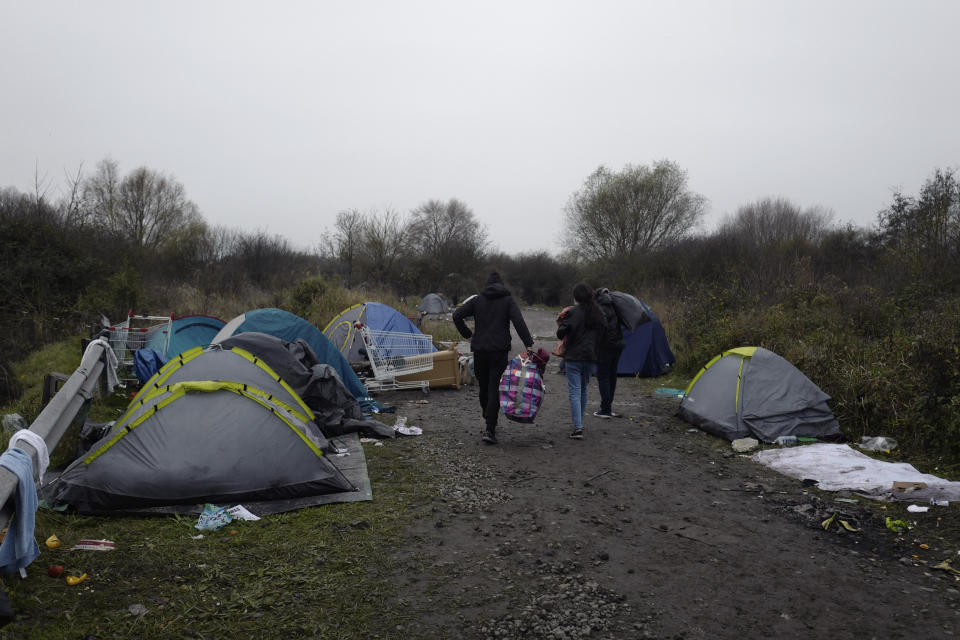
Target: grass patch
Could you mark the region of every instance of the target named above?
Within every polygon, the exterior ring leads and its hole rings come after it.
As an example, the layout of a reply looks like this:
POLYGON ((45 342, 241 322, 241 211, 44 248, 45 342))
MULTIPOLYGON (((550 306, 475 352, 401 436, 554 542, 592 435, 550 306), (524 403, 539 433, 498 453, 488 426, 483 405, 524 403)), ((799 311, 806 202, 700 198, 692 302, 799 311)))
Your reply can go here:
POLYGON ((397 601, 391 577, 396 569, 390 559, 393 543, 432 495, 430 473, 414 454, 414 439, 399 439, 380 447, 369 447, 366 452, 375 501, 326 505, 262 518, 259 522, 235 522, 214 533, 195 530, 196 517, 94 517, 39 510, 35 536, 41 543, 41 555, 28 569, 28 579, 4 576, 4 585, 18 618, 4 629, 2 637, 52 640, 94 636, 102 637, 196 638, 255 637, 263 639, 299 637, 332 638, 395 637, 395 628, 414 614, 408 608, 390 604, 397 601), (81 538, 109 539, 117 543, 115 552, 64 551, 81 538), (68 575, 88 574, 88 580, 74 587, 46 575, 46 567, 55 564, 65 565, 68 575), (48 550, 41 541, 55 533, 63 542, 61 549, 48 550))

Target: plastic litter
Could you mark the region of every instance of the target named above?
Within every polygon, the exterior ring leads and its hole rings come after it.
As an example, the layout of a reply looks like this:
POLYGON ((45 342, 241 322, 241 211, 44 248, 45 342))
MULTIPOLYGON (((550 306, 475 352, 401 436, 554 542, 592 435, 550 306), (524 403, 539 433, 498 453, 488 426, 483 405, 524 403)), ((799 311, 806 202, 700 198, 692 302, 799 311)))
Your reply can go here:
POLYGON ((888 452, 893 449, 896 449, 898 445, 897 441, 893 438, 877 436, 873 437, 869 436, 862 436, 861 442, 858 446, 862 449, 869 451, 883 451, 888 452))
POLYGON ((46 539, 45 544, 48 548, 53 549, 59 548, 62 544, 58 537, 55 534, 50 536, 46 539))
POLYGON ((930 510, 928 506, 921 506, 912 504, 907 507, 907 512, 920 513, 924 513, 930 510))
POLYGON ((66 580, 67 584, 73 586, 78 584, 86 580, 88 576, 86 572, 79 576, 67 576, 66 580))
POLYGON ((115 548, 115 542, 108 540, 102 540, 84 539, 77 542, 71 549, 73 551, 79 550, 100 551, 113 551, 115 548))
POLYGON ((254 514, 241 505, 237 505, 226 509, 227 513, 231 515, 235 519, 246 521, 256 521, 262 519, 254 514))
POLYGON ((793 435, 785 435, 783 436, 778 436, 774 441, 776 445, 783 446, 793 446, 798 444, 797 436, 793 435))
POLYGON ((945 506, 943 507, 949 506, 950 502, 948 500, 931 498, 930 501, 930 505, 935 506, 945 506))
POLYGON ((227 507, 219 507, 206 503, 194 528, 201 530, 217 530, 224 526, 234 519, 227 511, 227 507))

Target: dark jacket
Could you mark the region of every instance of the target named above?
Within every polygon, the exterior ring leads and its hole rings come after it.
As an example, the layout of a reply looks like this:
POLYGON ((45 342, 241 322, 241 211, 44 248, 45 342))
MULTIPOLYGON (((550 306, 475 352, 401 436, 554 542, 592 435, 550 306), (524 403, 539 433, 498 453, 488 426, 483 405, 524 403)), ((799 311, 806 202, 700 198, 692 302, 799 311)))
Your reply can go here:
POLYGON ((563 357, 569 361, 585 361, 596 362, 598 358, 598 344, 602 327, 587 327, 586 314, 581 305, 575 305, 560 322, 556 334, 559 339, 566 338, 566 349, 563 357))
POLYGON ((511 347, 511 338, 509 326, 511 321, 519 337, 526 347, 531 347, 534 343, 518 306, 498 275, 495 273, 490 275, 484 288, 479 295, 472 297, 454 311, 452 318, 456 327, 462 336, 469 339, 472 337, 471 351, 509 351, 511 347), (463 320, 472 316, 475 320, 473 333, 463 320))
POLYGON ((624 347, 624 340, 620 321, 613 305, 612 299, 607 288, 602 288, 597 290, 596 295, 596 299, 604 317, 604 327, 601 333, 598 345, 600 349, 611 350, 622 350, 624 347))

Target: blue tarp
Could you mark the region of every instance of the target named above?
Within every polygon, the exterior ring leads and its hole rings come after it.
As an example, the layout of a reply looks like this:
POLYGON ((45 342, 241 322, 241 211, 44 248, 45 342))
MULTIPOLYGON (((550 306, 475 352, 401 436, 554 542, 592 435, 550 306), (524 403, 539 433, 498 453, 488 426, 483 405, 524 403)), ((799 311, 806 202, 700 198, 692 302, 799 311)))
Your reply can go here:
POLYGON ((618 363, 618 375, 633 375, 641 377, 656 377, 664 374, 675 361, 675 357, 670 348, 662 325, 657 317, 645 304, 645 308, 651 320, 642 324, 632 331, 622 328, 625 346, 618 363))
MULTIPOLYGON (((242 320, 230 335, 246 332, 258 332, 265 333, 289 342, 294 342, 299 338, 307 342, 319 360, 334 367, 348 391, 359 400, 367 398, 369 393, 340 351, 311 323, 295 314, 276 308, 250 310, 244 314, 242 320)), ((224 338, 229 336, 217 336, 224 338)))

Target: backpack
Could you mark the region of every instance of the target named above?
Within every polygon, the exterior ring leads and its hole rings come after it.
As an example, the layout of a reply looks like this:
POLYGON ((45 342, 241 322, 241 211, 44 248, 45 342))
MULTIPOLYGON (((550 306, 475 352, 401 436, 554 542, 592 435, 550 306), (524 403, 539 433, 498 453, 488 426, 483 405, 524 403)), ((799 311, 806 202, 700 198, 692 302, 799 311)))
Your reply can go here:
POLYGON ((501 378, 499 388, 499 399, 501 410, 509 420, 522 423, 532 423, 542 403, 545 390, 543 383, 542 370, 550 356, 542 348, 538 354, 528 358, 525 354, 518 355, 510 361, 501 378))

